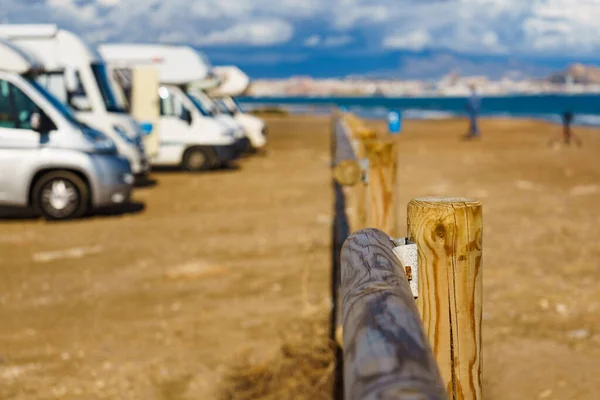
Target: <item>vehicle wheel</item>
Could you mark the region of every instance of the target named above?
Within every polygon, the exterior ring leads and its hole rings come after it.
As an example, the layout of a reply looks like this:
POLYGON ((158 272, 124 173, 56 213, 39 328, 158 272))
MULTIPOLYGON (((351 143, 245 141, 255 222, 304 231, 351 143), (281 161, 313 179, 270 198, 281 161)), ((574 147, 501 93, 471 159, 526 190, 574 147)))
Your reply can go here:
POLYGON ((81 217, 87 211, 89 202, 89 190, 86 184, 80 177, 73 173, 66 171, 54 171, 44 175, 35 183, 32 194, 32 204, 35 211, 39 213, 45 218, 49 220, 63 220, 81 217))
POLYGON ((214 153, 211 149, 198 147, 188 149, 184 155, 182 165, 185 170, 192 172, 202 171, 207 170, 215 166, 217 163, 216 157, 214 153))

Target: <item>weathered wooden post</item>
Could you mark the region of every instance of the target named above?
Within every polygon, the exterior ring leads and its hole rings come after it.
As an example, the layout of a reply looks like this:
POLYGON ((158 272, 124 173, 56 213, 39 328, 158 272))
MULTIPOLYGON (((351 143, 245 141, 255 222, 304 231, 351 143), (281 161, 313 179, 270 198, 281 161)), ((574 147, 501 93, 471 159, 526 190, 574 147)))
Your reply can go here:
MULTIPOLYGON (((367 184, 366 180, 362 180, 364 174, 368 171, 361 171, 361 180, 352 188, 351 197, 351 202, 353 210, 351 217, 351 226, 353 232, 367 227, 367 184)), ((364 140, 357 138, 353 140, 353 145, 359 163, 366 159, 366 152, 364 140)))
POLYGON ((446 388, 452 399, 482 399, 482 359, 481 336, 482 304, 482 207, 479 201, 459 198, 424 198, 411 201, 408 206, 408 225, 409 239, 418 245, 419 286, 419 296, 417 303, 425 328, 443 377, 446 388))
MULTIPOLYGON (((357 231, 366 228, 368 224, 367 216, 368 212, 367 195, 368 195, 367 188, 368 184, 367 180, 361 179, 357 184, 352 187, 351 197, 352 211, 350 218, 352 231, 357 231)), ((361 168, 366 166, 362 163, 368 160, 366 150, 365 142, 374 139, 378 136, 375 131, 366 127, 362 124, 353 128, 348 124, 351 135, 353 148, 361 168)), ((361 170, 361 177, 368 175, 368 170, 361 170)))
POLYGON ((397 148, 395 138, 386 138, 370 140, 365 143, 366 151, 369 162, 368 183, 368 202, 367 223, 369 227, 382 230, 394 237, 398 237, 397 227, 396 192, 397 158, 396 152, 397 148))
POLYGON ((365 229, 351 235, 344 245, 342 252, 342 282, 345 400, 408 399, 442 400, 447 398, 437 365, 424 331, 414 298, 405 275, 393 250, 395 245, 386 233, 373 229, 365 229))

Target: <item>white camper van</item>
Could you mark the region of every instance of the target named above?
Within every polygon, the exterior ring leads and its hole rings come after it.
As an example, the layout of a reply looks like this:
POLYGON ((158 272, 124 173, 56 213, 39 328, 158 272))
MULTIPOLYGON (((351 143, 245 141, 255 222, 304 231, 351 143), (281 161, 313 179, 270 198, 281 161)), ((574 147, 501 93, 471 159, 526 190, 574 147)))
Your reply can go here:
POLYGON ((136 121, 126 113, 115 92, 105 64, 99 53, 93 48, 89 46, 78 36, 68 31, 60 29, 55 25, 26 25, 0 25, 0 37, 10 41, 31 54, 44 65, 44 73, 38 75, 38 82, 53 93, 57 98, 74 109, 79 120, 103 132, 115 142, 119 152, 129 159, 133 172, 137 175, 145 174, 150 170, 144 151, 142 133, 136 121))
POLYGON ((267 127, 264 121, 257 117, 243 112, 233 97, 242 96, 247 90, 250 84, 249 77, 241 70, 237 67, 233 66, 219 66, 212 69, 220 82, 219 86, 208 91, 208 94, 215 99, 218 107, 224 112, 228 112, 243 126, 253 148, 260 149, 267 145, 267 127))
POLYGON ((244 134, 221 120, 212 118, 202 104, 188 93, 189 85, 214 86, 209 63, 191 48, 172 46, 129 44, 105 44, 99 46, 99 50, 114 72, 124 71, 139 66, 153 66, 158 69, 161 85, 159 91, 161 116, 158 129, 160 144, 158 155, 151 160, 153 165, 169 166, 180 165, 187 170, 202 170, 222 165, 238 157, 241 149, 239 136, 244 134))
POLYGON ((0 40, 0 205, 31 207, 48 219, 67 219, 81 216, 92 207, 104 206, 126 202, 130 195, 134 178, 128 160, 118 154, 115 145, 107 136, 79 122, 69 109, 36 81, 36 74, 44 71, 42 65, 27 53, 10 43, 0 40))
MULTIPOLYGON (((228 112, 221 112, 216 102, 211 97, 206 94, 205 90, 209 90, 212 86, 206 87, 206 85, 198 85, 198 81, 193 84, 189 85, 186 92, 196 103, 199 107, 203 109, 206 115, 217 120, 235 131, 239 144, 240 150, 243 152, 250 150, 251 146, 250 141, 243 126, 228 112)), ((211 81, 215 81, 213 78, 211 81)))

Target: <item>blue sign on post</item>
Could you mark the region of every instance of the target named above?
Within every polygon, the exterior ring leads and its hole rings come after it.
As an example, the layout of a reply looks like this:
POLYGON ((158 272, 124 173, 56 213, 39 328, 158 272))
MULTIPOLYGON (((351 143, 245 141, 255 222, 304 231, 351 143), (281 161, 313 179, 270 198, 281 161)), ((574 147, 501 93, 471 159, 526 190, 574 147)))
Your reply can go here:
POLYGON ((389 133, 393 134, 397 134, 401 132, 401 113, 398 111, 390 111, 388 114, 388 125, 389 133))
POLYGON ((142 131, 145 135, 150 135, 153 129, 153 124, 149 122, 142 122, 139 124, 142 131))

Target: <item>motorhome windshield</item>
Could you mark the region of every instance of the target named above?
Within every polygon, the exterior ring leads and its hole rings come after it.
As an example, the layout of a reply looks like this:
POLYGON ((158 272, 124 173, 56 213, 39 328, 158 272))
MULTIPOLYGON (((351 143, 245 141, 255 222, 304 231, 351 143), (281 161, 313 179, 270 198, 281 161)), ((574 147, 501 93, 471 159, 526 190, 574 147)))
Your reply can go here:
POLYGON ((223 100, 219 99, 215 101, 220 111, 225 114, 231 115, 233 116, 234 115, 234 111, 229 108, 225 103, 223 100))
POLYGON ((203 116, 212 116, 213 114, 205 108, 201 101, 193 95, 188 93, 186 93, 186 95, 192 102, 200 112, 203 116))
POLYGON ((36 81, 34 77, 28 77, 27 80, 47 101, 51 103, 53 107, 59 111, 67 120, 74 124, 78 126, 84 125, 78 121, 73 111, 52 94, 45 88, 36 81))
POLYGON ((223 99, 222 99, 228 108, 228 109, 234 113, 241 112, 242 110, 238 102, 232 97, 227 97, 223 99))
POLYGON ((194 92, 193 90, 193 95, 196 99, 202 103, 205 109, 212 115, 213 115, 219 111, 218 105, 216 104, 214 100, 205 93, 202 91, 195 90, 194 92))
POLYGON ((126 113, 125 108, 116 95, 109 79, 107 69, 105 64, 92 64, 91 68, 101 93, 107 112, 126 113))

